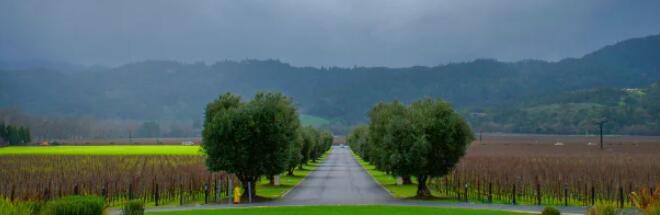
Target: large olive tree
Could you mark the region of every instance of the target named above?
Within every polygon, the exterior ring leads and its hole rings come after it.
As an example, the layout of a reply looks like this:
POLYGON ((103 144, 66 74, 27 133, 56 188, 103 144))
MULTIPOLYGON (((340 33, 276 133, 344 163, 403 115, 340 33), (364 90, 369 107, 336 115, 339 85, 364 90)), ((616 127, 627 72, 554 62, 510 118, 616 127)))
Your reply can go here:
POLYGON ((408 159, 412 160, 417 164, 415 169, 411 173, 417 177, 418 184, 417 197, 425 197, 432 196, 427 186, 428 179, 432 177, 439 177, 448 174, 451 170, 465 153, 467 146, 475 139, 472 130, 463 118, 458 113, 454 111, 450 104, 441 100, 424 99, 410 104, 410 113, 415 129, 419 136, 413 139, 408 155, 408 159))
POLYGON ((388 125, 392 119, 401 117, 406 114, 407 109, 404 105, 397 101, 389 103, 380 103, 373 107, 369 112, 369 140, 367 148, 368 161, 375 165, 375 167, 388 173, 391 173, 389 157, 389 152, 387 152, 386 141, 385 139, 388 133, 388 125))
MULTIPOLYGON (((400 176, 404 179, 404 183, 411 183, 411 176, 416 176, 418 184, 417 197, 431 197, 427 184, 429 178, 442 176, 448 173, 465 153, 466 148, 473 139, 473 135, 471 129, 462 117, 454 111, 448 103, 441 100, 424 99, 407 106, 396 101, 389 103, 381 103, 372 108, 369 114, 370 121, 368 131, 357 131, 368 134, 366 149, 362 149, 372 163, 378 168, 394 175, 400 176)), ((349 141, 355 141, 359 140, 356 136, 349 141)))
MULTIPOLYGON (((256 196, 256 190, 255 183, 261 176, 278 174, 286 170, 288 159, 290 155, 290 147, 295 138, 295 133, 299 126, 298 115, 290 99, 278 93, 258 93, 253 100, 245 103, 240 101, 240 97, 227 93, 207 105, 203 133, 202 148, 207 155, 206 163, 210 171, 218 171, 222 170, 235 174, 244 186, 251 185, 252 196, 256 196)), ((245 191, 244 196, 249 195, 245 191)))

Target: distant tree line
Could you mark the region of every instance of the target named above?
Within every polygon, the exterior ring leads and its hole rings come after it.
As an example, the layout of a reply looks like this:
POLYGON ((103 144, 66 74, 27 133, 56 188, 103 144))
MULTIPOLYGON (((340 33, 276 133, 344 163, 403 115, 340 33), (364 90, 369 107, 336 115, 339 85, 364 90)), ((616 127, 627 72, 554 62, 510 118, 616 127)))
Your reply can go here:
POLYGON ((262 177, 267 177, 272 180, 274 176, 284 172, 291 175, 296 168, 302 168, 303 164, 319 159, 324 152, 330 149, 333 138, 330 132, 308 127, 300 127, 299 115, 290 98, 278 93, 257 93, 253 99, 243 103, 240 97, 227 92, 207 105, 202 136, 202 148, 207 155, 206 164, 210 171, 225 171, 236 175, 246 191, 250 188, 251 193, 245 192, 244 197, 250 196, 256 197, 256 182, 262 177))
POLYGON ((179 137, 194 137, 199 136, 201 129, 201 120, 161 120, 157 121, 151 120, 105 119, 100 119, 88 117, 60 116, 42 116, 29 114, 17 109, 11 108, 0 108, 0 122, 29 128, 34 139, 39 140, 92 139, 136 138, 179 137))
POLYGON ((384 171, 392 175, 401 177, 404 183, 408 184, 412 183, 412 176, 417 179, 417 197, 424 198, 432 196, 426 182, 432 177, 439 177, 449 173, 464 154, 467 147, 474 138, 471 129, 463 117, 456 113, 448 103, 442 100, 422 99, 407 106, 397 101, 386 103, 380 103, 373 107, 369 113, 369 126, 361 126, 354 129, 349 136, 347 140, 352 150, 365 160, 375 165, 377 169, 384 171))
POLYGON ((0 123, 0 147, 5 143, 9 145, 28 145, 31 141, 31 136, 30 131, 28 128, 21 126, 6 125, 5 123, 0 123))

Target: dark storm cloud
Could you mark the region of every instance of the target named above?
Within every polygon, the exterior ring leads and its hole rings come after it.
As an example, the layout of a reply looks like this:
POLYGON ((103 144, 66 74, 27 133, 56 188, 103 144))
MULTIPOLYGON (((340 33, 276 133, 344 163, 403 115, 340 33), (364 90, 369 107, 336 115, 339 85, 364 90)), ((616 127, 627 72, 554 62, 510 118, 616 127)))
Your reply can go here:
POLYGON ((380 0, 312 1, 205 1, 122 0, 104 1, 76 0, 8 0, 0 2, 0 60, 44 59, 89 64, 116 64, 147 59, 169 59, 189 62, 231 59, 277 59, 297 65, 328 66, 376 65, 393 66, 428 65, 482 58, 493 58, 510 61, 531 58, 552 60, 581 55, 606 45, 628 38, 660 33, 660 1, 557 0, 439 1, 384 1, 380 0))

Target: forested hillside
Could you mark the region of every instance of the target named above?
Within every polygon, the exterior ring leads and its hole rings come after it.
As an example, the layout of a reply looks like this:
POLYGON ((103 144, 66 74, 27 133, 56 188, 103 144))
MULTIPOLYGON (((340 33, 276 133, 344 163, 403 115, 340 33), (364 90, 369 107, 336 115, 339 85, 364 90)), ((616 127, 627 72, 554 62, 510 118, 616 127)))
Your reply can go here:
POLYGON ((46 68, 38 69, 3 69, 0 73, 0 107, 15 107, 34 115, 81 116, 107 119, 156 120, 198 120, 202 118, 205 105, 223 92, 233 92, 250 98, 256 91, 280 91, 292 97, 302 113, 329 119, 337 132, 351 125, 365 122, 367 110, 379 101, 397 99, 407 102, 423 97, 436 97, 448 100, 468 117, 472 124, 491 132, 584 133, 591 118, 611 117, 618 125, 610 131, 622 133, 660 134, 657 128, 658 111, 649 106, 650 96, 656 96, 657 86, 639 91, 624 91, 623 88, 646 88, 660 79, 660 36, 650 36, 625 41, 603 48, 581 58, 549 62, 534 60, 515 62, 502 62, 486 59, 428 67, 387 68, 383 67, 326 68, 298 67, 274 60, 221 61, 212 64, 165 61, 149 61, 133 63, 113 68, 90 68, 67 71, 46 68), (583 120, 564 120, 564 118, 587 117, 583 120), (551 122, 552 126, 540 126, 551 122))
POLYGON ((495 131, 515 133, 577 134, 595 134, 598 130, 597 121, 606 120, 605 129, 608 133, 647 135, 660 135, 660 81, 647 88, 630 88, 622 89, 608 88, 572 91, 530 100, 523 104, 465 110, 465 114, 472 123, 473 127, 487 131, 495 131))

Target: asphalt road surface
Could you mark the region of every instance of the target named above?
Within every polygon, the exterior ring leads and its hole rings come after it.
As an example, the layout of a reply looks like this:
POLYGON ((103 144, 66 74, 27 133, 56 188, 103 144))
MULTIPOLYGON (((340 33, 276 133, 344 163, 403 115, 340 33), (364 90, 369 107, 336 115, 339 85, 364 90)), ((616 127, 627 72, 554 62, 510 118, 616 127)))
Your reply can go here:
POLYGON ((360 165, 354 158, 351 151, 347 148, 335 147, 334 146, 327 159, 313 172, 308 175, 302 182, 283 197, 281 201, 288 204, 303 204, 307 205, 330 204, 356 204, 385 203, 394 201, 390 194, 379 185, 372 178, 360 165))

